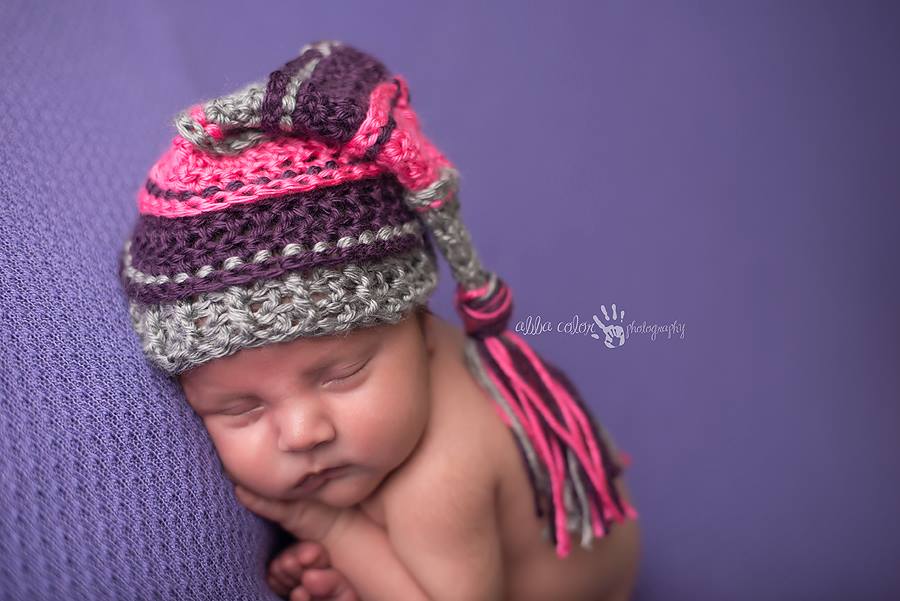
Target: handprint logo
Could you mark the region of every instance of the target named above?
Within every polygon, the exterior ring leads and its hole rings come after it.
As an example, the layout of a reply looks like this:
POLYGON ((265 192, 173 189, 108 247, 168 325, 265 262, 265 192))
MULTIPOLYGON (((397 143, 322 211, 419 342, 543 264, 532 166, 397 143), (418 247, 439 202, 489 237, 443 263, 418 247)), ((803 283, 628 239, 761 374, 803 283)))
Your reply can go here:
MULTIPOLYGON (((611 304, 612 314, 611 320, 604 305, 601 305, 601 311, 604 317, 607 322, 620 322, 607 325, 594 313, 593 320, 605 335, 604 344, 609 348, 621 347, 625 342, 625 331, 623 326, 618 323, 623 323, 625 311, 623 310, 617 314, 616 304, 611 304)), ((600 336, 595 333, 591 333, 592 338, 600 340, 600 336)))

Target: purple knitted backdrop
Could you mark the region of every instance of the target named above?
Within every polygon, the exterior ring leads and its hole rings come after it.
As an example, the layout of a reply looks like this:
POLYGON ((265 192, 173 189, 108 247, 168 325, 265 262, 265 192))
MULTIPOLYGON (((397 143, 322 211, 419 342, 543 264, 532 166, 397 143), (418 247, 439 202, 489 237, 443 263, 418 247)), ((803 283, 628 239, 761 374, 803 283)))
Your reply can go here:
POLYGON ((52 9, 17 2, 0 9, 5 37, 0 42, 0 131, 4 132, 0 152, 0 271, 2 275, 0 393, 0 598, 6 600, 277 599, 261 578, 272 535, 237 505, 199 420, 182 401, 174 385, 146 367, 129 325, 126 308, 116 281, 118 249, 135 217, 134 192, 169 134, 165 120, 200 91, 190 79, 170 28, 160 13, 136 6, 126 11, 101 3, 87 10, 60 3, 52 9))
MULTIPOLYGON (((426 132, 460 168, 462 211, 487 267, 508 280, 517 299, 514 320, 590 323, 602 304, 626 309, 625 322, 684 323, 685 338, 631 332, 624 346, 611 350, 589 336, 550 332, 528 338, 537 350, 565 368, 635 465, 627 471, 643 527, 643 555, 636 599, 898 599, 900 475, 900 281, 897 277, 900 138, 899 10, 891 3, 704 3, 633 6, 626 3, 370 3, 266 3, 263 14, 240 2, 58 3, 49 8, 17 0, 0 5, 0 286, 0 599, 271 599, 261 575, 273 535, 236 506, 200 424, 172 385, 145 367, 114 279, 117 251, 135 217, 134 192, 173 131, 167 121, 184 105, 235 89, 279 66, 308 41, 335 37, 372 53, 407 78, 426 132)), ((437 312, 453 317, 447 270, 434 302, 437 312)))

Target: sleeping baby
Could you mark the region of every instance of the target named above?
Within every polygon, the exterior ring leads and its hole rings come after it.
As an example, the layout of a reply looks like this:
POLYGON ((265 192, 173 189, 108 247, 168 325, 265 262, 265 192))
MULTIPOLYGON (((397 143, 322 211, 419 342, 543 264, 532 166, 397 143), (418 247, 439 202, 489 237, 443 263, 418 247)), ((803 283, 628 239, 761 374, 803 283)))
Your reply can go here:
POLYGON ((123 250, 120 271, 133 324, 149 362, 180 382, 187 400, 204 423, 239 500, 249 510, 277 524, 297 539, 270 564, 269 583, 277 593, 292 600, 327 598, 375 600, 627 600, 634 585, 639 552, 636 514, 622 476, 622 457, 565 374, 507 328, 512 311, 512 294, 503 280, 483 267, 460 217, 456 169, 421 132, 405 80, 370 55, 338 42, 317 42, 265 79, 226 96, 190 107, 175 118, 178 135, 154 166, 138 196, 139 220, 123 250), (428 301, 437 284, 437 246, 454 278, 461 328, 428 311, 428 301))

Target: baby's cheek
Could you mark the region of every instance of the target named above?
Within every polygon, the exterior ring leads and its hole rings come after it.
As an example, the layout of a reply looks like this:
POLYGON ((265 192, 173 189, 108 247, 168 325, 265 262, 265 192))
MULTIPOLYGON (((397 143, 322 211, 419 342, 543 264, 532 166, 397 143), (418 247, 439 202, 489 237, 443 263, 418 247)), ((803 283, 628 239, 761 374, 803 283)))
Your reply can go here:
POLYGON ((377 457, 391 468, 404 460, 421 435, 425 425, 425 416, 420 405, 405 395, 385 395, 381 402, 374 404, 367 413, 367 419, 359 423, 355 429, 356 440, 354 446, 377 457))
POLYGON ((275 471, 270 455, 264 444, 263 435, 248 428, 233 430, 218 430, 210 428, 210 434, 224 468, 231 479, 246 486, 252 490, 262 493, 276 494, 278 491, 275 483, 270 480, 275 471))
POLYGON ((352 409, 336 412, 333 416, 337 430, 337 438, 336 443, 338 460, 373 465, 383 463, 384 447, 392 435, 390 431, 393 421, 390 415, 385 413, 380 405, 371 403, 369 398, 364 405, 357 403, 352 409))

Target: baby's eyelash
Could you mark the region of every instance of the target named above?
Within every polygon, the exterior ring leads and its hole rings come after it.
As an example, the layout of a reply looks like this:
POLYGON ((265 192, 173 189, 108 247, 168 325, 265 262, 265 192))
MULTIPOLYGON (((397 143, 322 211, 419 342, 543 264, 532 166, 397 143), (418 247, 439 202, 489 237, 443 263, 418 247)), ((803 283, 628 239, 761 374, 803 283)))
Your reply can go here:
POLYGON ((247 414, 255 410, 261 406, 257 404, 250 407, 250 408, 243 411, 235 411, 231 409, 227 409, 220 412, 225 415, 232 416, 242 416, 247 414))
POLYGON ((327 384, 333 382, 338 382, 346 380, 354 376, 359 373, 369 364, 370 360, 366 360, 366 361, 351 373, 346 375, 333 378, 325 381, 324 384, 327 384))

